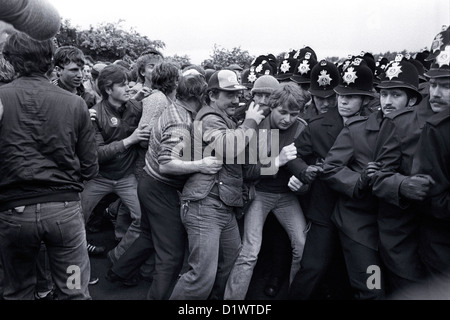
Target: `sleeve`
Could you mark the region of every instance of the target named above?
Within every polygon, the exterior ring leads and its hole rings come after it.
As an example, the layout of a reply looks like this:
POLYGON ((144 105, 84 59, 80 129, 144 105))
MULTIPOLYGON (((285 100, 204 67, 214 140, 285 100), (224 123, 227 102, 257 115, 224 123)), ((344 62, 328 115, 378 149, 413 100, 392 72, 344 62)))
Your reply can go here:
MULTIPOLYGON (((297 149, 297 158, 287 163, 286 166, 291 173, 301 180, 301 172, 305 170, 309 166, 307 163, 307 159, 312 158, 314 154, 311 135, 311 127, 307 126, 300 134, 295 141, 295 145, 297 149)), ((306 183, 305 180, 301 182, 306 183)))
POLYGON ((331 188, 340 193, 342 193, 353 199, 355 193, 354 193, 360 173, 350 169, 347 165, 352 162, 354 158, 354 148, 352 136, 349 127, 344 127, 342 131, 338 136, 334 144, 327 155, 323 166, 324 170, 321 180, 325 181, 331 188))
POLYGON ((161 93, 155 92, 155 93, 146 98, 142 102, 142 115, 140 120, 139 125, 146 124, 152 128, 167 106, 168 102, 166 96, 161 93))
POLYGON ((79 131, 78 140, 76 146, 76 153, 78 157, 80 162, 81 174, 83 181, 89 180, 95 177, 98 173, 99 169, 98 158, 98 154, 96 146, 95 137, 95 132, 94 127, 91 122, 89 113, 83 100, 82 106, 79 108, 79 125, 78 127, 79 131))
POLYGON ((387 202, 398 206, 405 207, 404 199, 401 198, 399 191, 400 185, 406 177, 398 172, 402 161, 402 142, 397 127, 392 119, 386 118, 383 122, 378 136, 375 151, 375 162, 383 162, 382 169, 375 173, 373 177, 373 187, 372 191, 375 196, 387 202))
POLYGON ((445 132, 441 132, 431 125, 426 124, 422 132, 414 159, 413 164, 412 174, 428 174, 435 180, 435 184, 432 186, 430 196, 433 209, 433 215, 450 221, 450 144, 448 136, 450 127, 446 126, 445 132))
POLYGON ((94 124, 95 132, 95 141, 97 146, 98 156, 98 161, 100 164, 104 162, 108 161, 116 157, 117 154, 126 151, 126 149, 123 140, 118 141, 114 141, 108 144, 105 143, 103 136, 98 126, 99 125, 94 124))
POLYGON ((192 161, 191 148, 191 142, 192 138, 188 123, 176 123, 172 122, 167 125, 163 131, 161 138, 160 151, 158 155, 158 160, 159 164, 166 164, 173 160, 179 159, 185 161, 192 161))
POLYGON ((240 126, 235 129, 229 129, 225 120, 218 116, 212 115, 207 115, 202 120, 203 141, 209 145, 203 151, 203 157, 211 156, 212 155, 224 161, 224 163, 245 163, 246 147, 256 134, 257 126, 256 121, 252 120, 245 120, 240 126))

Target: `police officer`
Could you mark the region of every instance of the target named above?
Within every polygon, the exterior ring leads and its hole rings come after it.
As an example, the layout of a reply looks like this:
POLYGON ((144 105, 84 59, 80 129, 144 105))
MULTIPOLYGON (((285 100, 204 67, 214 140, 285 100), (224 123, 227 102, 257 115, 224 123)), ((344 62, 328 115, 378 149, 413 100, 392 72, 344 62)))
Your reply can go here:
POLYGON ((322 60, 312 68, 309 91, 311 95, 311 101, 307 106, 303 115, 302 116, 304 120, 308 121, 314 116, 324 113, 337 106, 337 98, 334 89, 339 83, 340 76, 338 68, 333 62, 322 60))
MULTIPOLYGON (((384 275, 381 261, 378 250, 379 239, 377 221, 378 209, 378 202, 371 192, 371 176, 380 169, 381 164, 374 162, 373 147, 376 143, 384 114, 412 106, 421 100, 421 96, 418 90, 418 72, 413 65, 400 57, 399 61, 393 62, 382 77, 379 85, 382 110, 373 113, 368 117, 353 117, 348 121, 325 160, 323 180, 327 181, 331 187, 340 193, 332 218, 338 229, 352 286, 355 290, 357 299, 383 299, 385 295, 384 275), (368 277, 375 271, 380 277, 374 279, 371 286, 367 286, 368 277), (377 270, 371 270, 372 266, 378 266, 377 270), (399 68, 404 71, 399 73, 399 68)), ((364 91, 355 90, 346 94, 374 96, 364 91)), ((338 99, 341 103, 342 98, 339 94, 338 99)), ((336 91, 340 90, 339 86, 336 91)))
MULTIPOLYGON (((449 61, 449 48, 448 39, 439 46, 432 45, 431 56, 435 60, 431 68, 426 74, 430 79, 430 93, 429 97, 413 108, 409 108, 386 115, 381 128, 375 151, 377 162, 383 162, 383 169, 374 175, 373 193, 380 199, 378 221, 380 236, 380 252, 388 271, 390 285, 394 293, 424 281, 425 272, 418 253, 420 217, 417 209, 419 203, 423 201, 434 183, 434 179, 429 175, 412 175, 412 161, 422 129, 429 118, 436 113, 448 109, 450 104, 448 67, 449 61)), ((404 72, 401 68, 397 68, 396 73, 404 72)), ((441 40, 446 37, 436 37, 441 40)))
POLYGON ((450 134, 450 91, 449 87, 450 79, 449 53, 450 47, 448 39, 439 49, 439 53, 432 61, 430 69, 424 74, 429 78, 430 86, 430 107, 437 112, 425 122, 425 126, 421 133, 413 163, 412 174, 422 174, 429 175, 434 182, 426 196, 421 208, 422 218, 419 242, 419 255, 425 266, 426 274, 430 279, 442 282, 446 281, 444 288, 447 292, 442 292, 448 296, 450 285, 450 179, 449 171, 450 155, 450 134))
POLYGON ((317 298, 326 277, 332 265, 335 273, 335 278, 342 282, 337 285, 343 292, 338 295, 345 295, 346 290, 349 286, 336 228, 330 219, 338 194, 323 181, 318 178, 323 171, 321 163, 333 145, 337 137, 343 128, 344 122, 343 118, 339 112, 338 108, 331 108, 326 112, 310 118, 308 126, 302 132, 295 143, 297 150, 297 158, 286 165, 295 177, 291 178, 291 190, 296 191, 294 185, 298 183, 311 186, 308 194, 303 196, 306 201, 301 201, 306 216, 311 224, 308 232, 301 264, 301 268, 293 279, 289 292, 289 299, 307 300, 317 298))

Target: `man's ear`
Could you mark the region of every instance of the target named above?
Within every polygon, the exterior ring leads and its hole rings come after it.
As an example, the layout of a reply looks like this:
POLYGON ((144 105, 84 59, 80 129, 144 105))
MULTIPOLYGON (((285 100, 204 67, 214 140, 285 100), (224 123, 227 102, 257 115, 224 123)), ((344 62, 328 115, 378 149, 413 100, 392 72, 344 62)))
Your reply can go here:
POLYGON ((111 95, 112 91, 113 91, 111 87, 106 87, 105 90, 105 92, 109 95, 107 96, 111 95))
POLYGON ((212 90, 208 92, 209 98, 212 102, 216 101, 217 95, 216 97, 216 93, 212 90))
POLYGON ((364 96, 363 102, 363 106, 367 106, 374 98, 368 96, 364 96))
POLYGON ((411 107, 415 105, 417 101, 417 97, 415 96, 411 96, 408 103, 408 107, 411 107))
POLYGON ((63 69, 64 68, 62 68, 58 66, 54 66, 54 70, 56 73, 58 77, 59 77, 63 69))

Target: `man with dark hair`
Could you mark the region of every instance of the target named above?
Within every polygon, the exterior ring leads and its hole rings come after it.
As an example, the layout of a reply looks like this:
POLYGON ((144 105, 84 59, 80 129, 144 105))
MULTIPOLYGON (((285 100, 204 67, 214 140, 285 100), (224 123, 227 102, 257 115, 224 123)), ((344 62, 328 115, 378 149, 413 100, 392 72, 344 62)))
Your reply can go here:
POLYGON ((140 57, 137 59, 136 63, 137 79, 137 83, 131 90, 131 94, 134 95, 138 93, 143 87, 147 87, 151 89, 151 85, 150 81, 152 72, 155 66, 160 63, 164 61, 164 57, 159 51, 153 50, 147 50, 146 52, 142 53, 140 57))
POLYGON ((82 208, 86 222, 94 208, 104 196, 113 193, 117 194, 128 208, 131 216, 132 221, 125 234, 117 246, 111 251, 114 259, 118 259, 122 254, 136 239, 140 232, 141 211, 137 194, 137 180, 134 173, 136 160, 138 155, 139 142, 149 140, 149 129, 144 126, 137 127, 142 114, 142 103, 130 99, 128 83, 126 72, 122 67, 113 64, 105 67, 100 73, 98 80, 98 87, 103 99, 93 107, 91 116, 94 120, 95 136, 99 158, 99 174, 85 185, 85 189, 82 194, 82 208))
POLYGON ((80 96, 84 99, 89 109, 95 105, 95 96, 84 89, 83 82, 84 74, 85 56, 81 50, 73 46, 64 46, 56 49, 54 56, 54 63, 58 78, 52 81, 54 84, 70 92, 80 96))
POLYGON ((181 76, 176 93, 177 99, 167 106, 153 128, 149 143, 144 171, 139 181, 138 193, 143 215, 140 236, 108 273, 107 278, 113 281, 121 280, 125 284, 129 283, 130 277, 137 273, 139 268, 154 251, 156 252, 155 265, 153 280, 146 298, 153 300, 165 300, 169 298, 183 265, 187 242, 187 237, 180 213, 180 204, 179 195, 189 175, 196 172, 213 175, 222 168, 222 163, 213 157, 191 161, 190 153, 192 142, 193 120, 203 104, 203 99, 207 85, 202 74, 181 76))
POLYGON ((176 285, 170 298, 174 300, 207 299, 222 299, 227 279, 240 250, 241 241, 234 209, 243 205, 242 186, 243 188, 242 167, 237 158, 245 153, 247 142, 246 137, 251 138, 256 132, 257 127, 264 118, 258 106, 250 105, 243 123, 238 128, 232 119, 238 106, 240 93, 245 87, 239 84, 236 74, 230 70, 221 70, 213 74, 209 80, 206 101, 209 105, 203 107, 196 116, 196 120, 200 122, 200 128, 194 129, 194 136, 202 144, 202 148, 195 148, 196 159, 200 159, 207 155, 213 155, 223 162, 223 166, 218 173, 214 175, 198 172, 190 176, 184 186, 181 198, 183 211, 183 223, 188 233, 189 251, 189 271, 181 276, 176 285), (219 260, 219 250, 221 254, 219 260))
MULTIPOLYGON (((85 57, 83 53, 79 48, 72 46, 63 46, 56 49, 53 59, 57 78, 51 81, 53 84, 61 88, 79 96, 84 99, 89 109, 90 109, 96 104, 96 97, 90 92, 85 90, 83 83, 83 76, 85 61, 85 57)), ((106 248, 102 246, 98 246, 88 243, 87 245, 88 251, 90 255, 99 255, 105 252, 106 248)), ((102 200, 102 202, 95 211, 103 211, 104 205, 102 200)), ((94 284, 98 282, 98 278, 91 279, 90 283, 94 284)))
POLYGON ((84 188, 83 182, 96 176, 98 172, 97 152, 95 146, 94 131, 85 102, 81 98, 51 84, 45 74, 51 69, 54 46, 51 40, 38 42, 22 33, 16 33, 9 37, 3 49, 5 57, 19 74, 18 78, 11 83, 0 87, 0 106, 3 111, 0 115, 0 237, 0 252, 5 274, 3 299, 33 299, 36 283, 36 262, 42 241, 47 248, 53 279, 59 299, 91 299, 88 289, 90 270, 89 256, 86 247, 86 234, 80 206, 80 193, 84 188))
MULTIPOLYGON (((383 168, 374 175, 373 182, 373 192, 380 200, 377 220, 380 239, 379 248, 382 259, 385 264, 392 294, 399 294, 410 287, 420 284, 424 281, 430 266, 436 269, 436 260, 427 260, 437 252, 435 246, 420 250, 429 239, 420 239, 421 223, 425 219, 424 227, 429 223, 442 225, 427 214, 424 218, 420 209, 423 204, 435 190, 435 181, 431 172, 413 172, 413 159, 417 149, 422 130, 429 119, 438 113, 450 109, 449 71, 450 28, 447 28, 436 36, 431 48, 433 53, 427 58, 432 61, 431 67, 425 74, 429 79, 430 89, 429 96, 413 108, 406 108, 397 112, 392 112, 384 118, 374 152, 376 161, 383 163, 383 168), (424 262, 428 264, 426 270, 424 262)), ((437 245, 444 250, 436 256, 448 257, 448 241, 446 248, 444 243, 448 237, 448 233, 443 239, 435 239, 437 245)), ((399 65, 388 76, 395 80, 398 73, 405 72, 399 65)), ((437 229, 430 234, 437 235, 437 229)))

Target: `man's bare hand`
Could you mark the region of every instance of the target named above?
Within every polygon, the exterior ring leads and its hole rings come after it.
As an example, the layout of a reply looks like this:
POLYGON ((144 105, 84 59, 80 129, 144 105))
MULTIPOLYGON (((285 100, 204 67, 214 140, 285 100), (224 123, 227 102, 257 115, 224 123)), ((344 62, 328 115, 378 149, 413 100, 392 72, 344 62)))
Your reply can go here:
POLYGON ((144 86, 144 87, 141 88, 133 97, 134 100, 141 101, 145 98, 149 96, 152 92, 152 89, 149 88, 144 86))
POLYGON ((295 143, 293 143, 289 145, 284 147, 281 151, 278 157, 278 164, 277 162, 278 167, 284 166, 287 163, 292 160, 297 158, 297 149, 294 144, 295 143))
POLYGON ((246 115, 245 119, 252 119, 256 121, 258 125, 261 123, 261 122, 265 117, 262 110, 260 110, 259 105, 255 105, 255 104, 253 101, 248 108, 247 112, 246 110, 246 115))
POLYGON ((146 124, 141 124, 128 138, 124 139, 124 144, 126 148, 130 146, 138 143, 142 141, 148 141, 148 140, 150 136, 150 127, 146 124))
POLYGON ((217 172, 221 170, 223 164, 222 161, 215 157, 210 156, 205 158, 200 161, 199 170, 199 172, 206 174, 216 174, 217 172))

